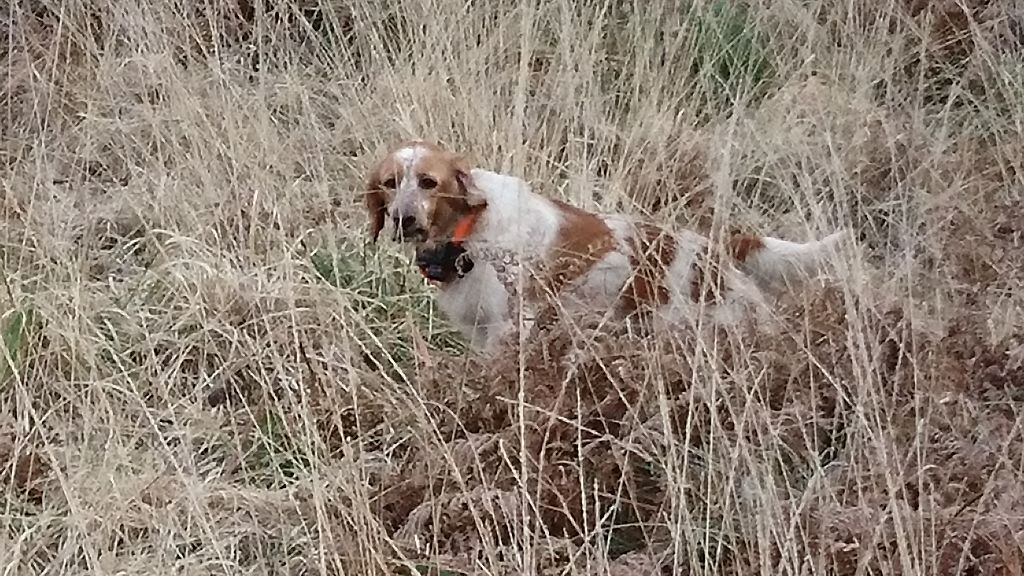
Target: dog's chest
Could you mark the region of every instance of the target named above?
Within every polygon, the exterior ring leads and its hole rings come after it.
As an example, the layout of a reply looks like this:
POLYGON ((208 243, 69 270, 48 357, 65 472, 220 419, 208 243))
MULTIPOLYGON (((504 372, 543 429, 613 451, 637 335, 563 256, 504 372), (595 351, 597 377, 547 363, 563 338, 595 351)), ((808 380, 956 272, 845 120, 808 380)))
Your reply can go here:
MULTIPOLYGON (((525 298, 530 293, 529 284, 535 274, 545 275, 545 268, 535 258, 522 258, 510 250, 475 247, 471 252, 474 264, 473 270, 463 278, 449 285, 442 291, 443 309, 454 317, 460 318, 459 323, 463 325, 486 320, 491 323, 513 317, 513 309, 520 304, 520 291, 525 298)), ((581 300, 597 306, 611 306, 629 273, 629 262, 627 257, 619 251, 613 251, 601 259, 585 273, 567 284, 560 296, 571 301, 581 300)), ((521 302, 529 307, 538 302, 521 302)))
POLYGON ((517 292, 521 267, 518 257, 508 251, 486 250, 473 250, 472 255, 474 266, 467 275, 445 286, 438 295, 438 305, 453 324, 481 345, 508 322, 511 316, 511 304, 517 292))

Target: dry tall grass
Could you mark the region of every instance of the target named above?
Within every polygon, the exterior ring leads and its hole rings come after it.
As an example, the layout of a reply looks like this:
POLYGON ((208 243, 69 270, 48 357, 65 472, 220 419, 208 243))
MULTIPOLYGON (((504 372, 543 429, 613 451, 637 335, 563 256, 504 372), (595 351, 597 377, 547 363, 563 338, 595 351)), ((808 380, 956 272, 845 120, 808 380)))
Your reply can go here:
POLYGON ((409 572, 499 574, 1019 574, 1024 570, 1024 446, 1022 128, 1024 113, 1023 7, 1013 0, 675 2, 366 0, 274 3, 99 0, 15 0, 0 11, 5 73, 0 157, 3 185, 0 412, 0 569, 5 574, 369 574, 409 572), (801 238, 850 225, 862 248, 844 255, 840 282, 782 302, 782 337, 648 338, 608 330, 566 326, 530 345, 524 368, 468 362, 399 249, 366 247, 359 195, 363 169, 385 145, 410 135, 444 141, 487 167, 520 173, 547 193, 587 206, 630 211, 707 231, 743 228, 801 238))

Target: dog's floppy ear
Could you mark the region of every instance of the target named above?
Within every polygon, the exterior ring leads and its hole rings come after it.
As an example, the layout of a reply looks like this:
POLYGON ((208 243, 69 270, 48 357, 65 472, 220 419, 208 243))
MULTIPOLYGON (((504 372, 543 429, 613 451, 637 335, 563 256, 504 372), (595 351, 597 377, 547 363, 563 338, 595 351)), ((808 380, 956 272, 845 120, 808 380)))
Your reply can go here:
POLYGON ((470 165, 468 161, 462 156, 451 152, 450 157, 450 162, 455 171, 457 181, 465 196, 467 203, 470 207, 476 207, 485 206, 487 202, 483 193, 476 185, 472 177, 470 165))
POLYGON ((374 169, 366 183, 365 202, 370 222, 370 227, 369 231, 373 242, 376 242, 380 233, 384 227, 387 209, 386 200, 381 190, 381 184, 379 176, 379 170, 374 169))

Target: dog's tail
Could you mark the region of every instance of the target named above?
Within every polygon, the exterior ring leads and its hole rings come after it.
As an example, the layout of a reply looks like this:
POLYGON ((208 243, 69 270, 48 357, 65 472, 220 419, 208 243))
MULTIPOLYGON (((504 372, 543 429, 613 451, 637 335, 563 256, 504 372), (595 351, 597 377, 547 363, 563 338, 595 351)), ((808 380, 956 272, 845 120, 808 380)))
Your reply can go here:
POLYGON ((848 236, 848 230, 840 230, 821 239, 802 243, 794 242, 766 236, 734 235, 730 242, 731 252, 737 266, 765 288, 777 288, 781 285, 794 285, 819 274, 827 260, 828 255, 836 249, 848 236))

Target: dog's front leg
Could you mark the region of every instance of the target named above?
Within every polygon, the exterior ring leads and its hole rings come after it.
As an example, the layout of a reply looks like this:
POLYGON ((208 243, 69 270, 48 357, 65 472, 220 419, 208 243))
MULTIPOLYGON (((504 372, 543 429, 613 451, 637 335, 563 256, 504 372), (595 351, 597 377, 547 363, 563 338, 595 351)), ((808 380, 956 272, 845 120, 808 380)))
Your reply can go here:
POLYGON ((494 326, 489 329, 485 346, 486 353, 492 356, 519 349, 524 337, 529 338, 534 331, 537 313, 534 306, 529 302, 523 301, 512 295, 509 299, 509 313, 506 321, 494 326))

